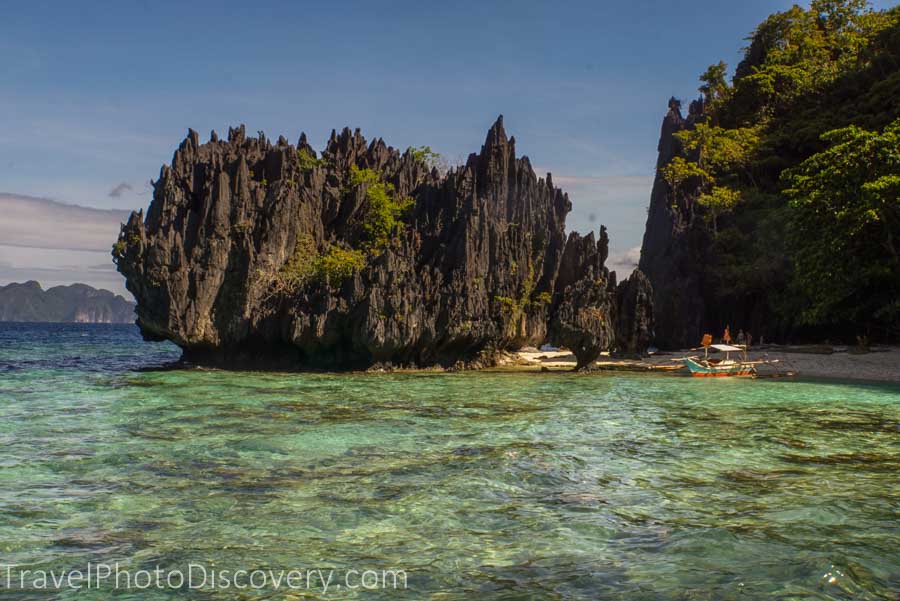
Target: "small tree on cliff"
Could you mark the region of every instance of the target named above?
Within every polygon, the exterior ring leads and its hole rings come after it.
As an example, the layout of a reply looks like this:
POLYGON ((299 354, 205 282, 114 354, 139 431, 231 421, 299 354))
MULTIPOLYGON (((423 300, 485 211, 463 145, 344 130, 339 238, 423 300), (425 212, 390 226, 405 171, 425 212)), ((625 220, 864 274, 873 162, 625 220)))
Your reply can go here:
POLYGON ((672 190, 672 196, 671 203, 673 207, 677 206, 679 198, 679 194, 683 189, 683 185, 692 178, 699 178, 702 183, 710 178, 710 174, 700 167, 698 163, 686 160, 684 157, 677 156, 659 170, 663 178, 672 190))
POLYGON ((716 64, 710 65, 704 73, 699 78, 703 85, 699 86, 699 91, 703 94, 705 102, 709 104, 724 96, 728 88, 726 79, 727 65, 724 61, 720 61, 716 64))
POLYGON ((365 187, 368 207, 364 217, 363 226, 370 252, 376 255, 381 254, 390 244, 392 236, 395 230, 405 225, 402 219, 414 204, 414 199, 397 194, 393 184, 383 181, 380 174, 371 169, 360 169, 354 165, 350 168, 350 182, 353 187, 365 187))
POLYGON ((709 219, 713 226, 713 234, 718 236, 718 217, 723 213, 733 211, 741 199, 741 195, 738 191, 722 186, 713 186, 710 192, 701 194, 698 198, 698 203, 709 211, 709 219))
POLYGON ((675 202, 684 183, 692 178, 696 178, 699 193, 698 204, 708 210, 708 220, 712 225, 714 235, 718 235, 718 219, 720 215, 733 211, 741 200, 741 194, 735 190, 742 179, 753 185, 752 159, 760 142, 758 127, 728 129, 699 122, 693 129, 684 130, 675 134, 682 144, 682 148, 690 154, 690 159, 678 156, 662 169, 662 175, 672 188, 675 202))

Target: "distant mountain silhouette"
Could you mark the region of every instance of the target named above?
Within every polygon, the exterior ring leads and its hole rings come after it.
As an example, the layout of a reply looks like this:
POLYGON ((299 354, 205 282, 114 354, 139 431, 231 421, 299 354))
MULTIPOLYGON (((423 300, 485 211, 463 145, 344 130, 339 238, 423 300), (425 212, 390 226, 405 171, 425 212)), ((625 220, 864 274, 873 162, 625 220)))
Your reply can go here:
POLYGON ((56 286, 44 291, 36 280, 23 283, 13 283, 0 287, 0 321, 31 322, 125 323, 133 323, 135 319, 134 310, 134 303, 107 290, 99 290, 87 285, 78 283, 67 286, 56 286))

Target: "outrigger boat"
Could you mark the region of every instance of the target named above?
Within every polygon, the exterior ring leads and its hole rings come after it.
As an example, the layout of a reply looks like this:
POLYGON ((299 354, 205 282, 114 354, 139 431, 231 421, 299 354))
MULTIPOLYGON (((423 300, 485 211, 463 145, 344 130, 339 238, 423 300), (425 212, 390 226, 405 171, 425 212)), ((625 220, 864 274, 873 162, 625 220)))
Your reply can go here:
MULTIPOLYGON (((692 356, 679 359, 688 369, 693 377, 756 376, 756 366, 775 363, 775 361, 759 360, 749 360, 747 356, 747 345, 711 344, 712 337, 708 334, 703 337, 704 357, 692 356), (709 348, 725 353, 725 359, 709 358, 709 348), (741 353, 742 357, 736 360, 731 358, 731 353, 741 353)), ((726 340, 731 339, 726 329, 726 340)))

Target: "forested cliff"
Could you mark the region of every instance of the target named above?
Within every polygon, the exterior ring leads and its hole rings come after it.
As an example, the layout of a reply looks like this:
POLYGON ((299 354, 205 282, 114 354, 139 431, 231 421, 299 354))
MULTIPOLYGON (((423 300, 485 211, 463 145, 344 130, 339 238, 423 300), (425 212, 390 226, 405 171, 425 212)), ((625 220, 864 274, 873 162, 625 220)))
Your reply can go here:
POLYGON ((772 15, 756 27, 729 83, 725 63, 714 64, 701 77, 700 97, 683 113, 681 103, 673 97, 662 126, 657 169, 639 265, 654 286, 657 344, 667 348, 697 345, 703 332, 720 332, 726 325, 771 340, 866 337, 895 340, 900 334, 900 61, 900 8, 874 12, 861 0, 815 0, 809 8, 795 7, 772 15))

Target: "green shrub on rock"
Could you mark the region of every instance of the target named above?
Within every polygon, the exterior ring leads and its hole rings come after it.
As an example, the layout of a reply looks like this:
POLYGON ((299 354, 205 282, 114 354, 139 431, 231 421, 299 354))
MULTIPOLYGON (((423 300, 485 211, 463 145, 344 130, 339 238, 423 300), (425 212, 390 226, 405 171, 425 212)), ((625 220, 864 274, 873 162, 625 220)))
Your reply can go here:
POLYGON ((312 266, 313 274, 316 279, 329 285, 338 286, 345 280, 364 268, 366 263, 366 257, 360 250, 348 249, 332 244, 327 251, 315 259, 312 266))
POLYGON ((297 164, 300 170, 304 172, 307 172, 325 164, 325 160, 315 157, 313 152, 306 148, 300 148, 297 153, 297 164))
POLYGON ((378 173, 371 169, 360 169, 354 165, 350 171, 350 184, 355 187, 366 186, 366 198, 368 206, 363 219, 363 227, 370 250, 375 254, 379 254, 389 246, 395 229, 401 228, 405 225, 402 218, 414 204, 414 199, 398 195, 395 190, 393 184, 383 181, 378 173))
POLYGON ((314 274, 314 267, 318 254, 315 242, 309 235, 299 236, 297 240, 293 254, 281 269, 279 274, 282 281, 288 289, 294 289, 308 281, 314 274))

